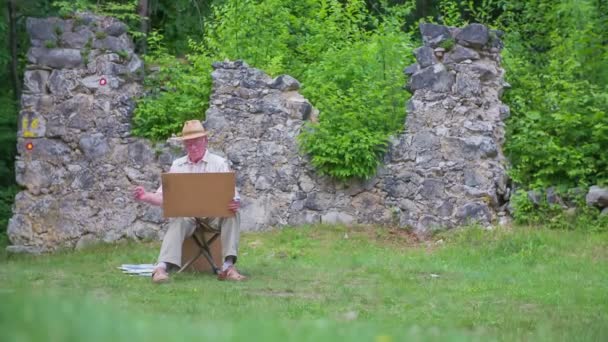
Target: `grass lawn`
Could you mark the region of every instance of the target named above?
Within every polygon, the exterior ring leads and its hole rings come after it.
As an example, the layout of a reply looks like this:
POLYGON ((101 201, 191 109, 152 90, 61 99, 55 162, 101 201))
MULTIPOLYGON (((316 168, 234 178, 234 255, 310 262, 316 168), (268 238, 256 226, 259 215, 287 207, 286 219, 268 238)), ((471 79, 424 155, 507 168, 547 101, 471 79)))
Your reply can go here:
POLYGON ((0 330, 3 341, 112 341, 143 340, 150 341, 194 339, 220 341, 296 341, 349 340, 358 341, 451 340, 608 341, 608 234, 548 230, 540 228, 516 228, 487 231, 474 228, 442 234, 427 242, 417 242, 404 231, 363 227, 317 226, 292 228, 263 233, 242 234, 239 268, 252 279, 242 283, 223 283, 209 275, 185 274, 173 277, 171 283, 159 286, 151 283, 149 278, 125 276, 116 267, 123 263, 153 263, 157 255, 160 243, 102 245, 83 251, 40 256, 0 256, 0 330))

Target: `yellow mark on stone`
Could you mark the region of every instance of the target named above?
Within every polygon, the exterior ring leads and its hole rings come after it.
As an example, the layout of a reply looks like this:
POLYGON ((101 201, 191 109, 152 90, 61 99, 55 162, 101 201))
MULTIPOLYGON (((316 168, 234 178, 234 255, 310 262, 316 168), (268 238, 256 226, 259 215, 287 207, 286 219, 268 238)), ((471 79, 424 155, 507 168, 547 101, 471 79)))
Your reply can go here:
POLYGON ((36 137, 36 133, 31 130, 33 129, 37 129, 39 125, 39 119, 37 118, 32 119, 30 123, 30 121, 27 117, 23 117, 22 122, 23 137, 29 138, 30 137, 36 137))

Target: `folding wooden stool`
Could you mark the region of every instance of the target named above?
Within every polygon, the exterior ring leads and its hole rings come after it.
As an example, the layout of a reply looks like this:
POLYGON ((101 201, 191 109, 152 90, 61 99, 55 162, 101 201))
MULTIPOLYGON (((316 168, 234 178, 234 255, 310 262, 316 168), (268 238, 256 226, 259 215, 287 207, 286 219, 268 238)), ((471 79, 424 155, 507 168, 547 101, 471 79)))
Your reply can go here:
POLYGON ((211 271, 215 274, 219 274, 220 270, 217 265, 222 265, 222 255, 220 237, 221 231, 212 227, 207 222, 197 218, 196 220, 197 226, 193 235, 185 240, 182 246, 182 266, 178 273, 186 271, 203 272, 211 271), (200 258, 202 256, 205 258, 200 258))

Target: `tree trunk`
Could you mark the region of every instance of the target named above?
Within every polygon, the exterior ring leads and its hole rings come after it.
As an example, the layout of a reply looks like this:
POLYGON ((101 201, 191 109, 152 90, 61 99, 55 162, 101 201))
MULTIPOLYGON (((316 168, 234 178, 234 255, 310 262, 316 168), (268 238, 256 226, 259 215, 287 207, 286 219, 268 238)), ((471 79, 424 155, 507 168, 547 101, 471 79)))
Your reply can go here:
POLYGON ((13 93, 15 100, 19 100, 21 93, 18 71, 17 41, 16 23, 15 16, 15 0, 8 0, 7 3, 8 8, 9 30, 9 50, 11 55, 10 72, 12 85, 13 89, 13 93))
POLYGON ((140 31, 143 35, 140 41, 140 53, 145 55, 147 47, 147 41, 146 41, 149 28, 149 0, 139 0, 138 9, 138 13, 140 17, 140 31))

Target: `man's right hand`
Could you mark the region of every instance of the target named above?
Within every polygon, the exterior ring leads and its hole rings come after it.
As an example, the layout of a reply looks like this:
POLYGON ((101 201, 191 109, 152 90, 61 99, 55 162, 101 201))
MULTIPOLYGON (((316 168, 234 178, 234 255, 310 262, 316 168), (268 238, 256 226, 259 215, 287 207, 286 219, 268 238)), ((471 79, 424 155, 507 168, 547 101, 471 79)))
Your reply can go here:
POLYGON ((146 195, 146 192, 143 186, 138 186, 134 189, 133 194, 134 198, 139 201, 145 201, 144 199, 146 195))
POLYGON ((135 200, 147 203, 153 205, 157 206, 161 206, 162 204, 162 194, 160 193, 153 193, 145 191, 144 187, 142 186, 137 186, 133 191, 133 196, 135 200))

